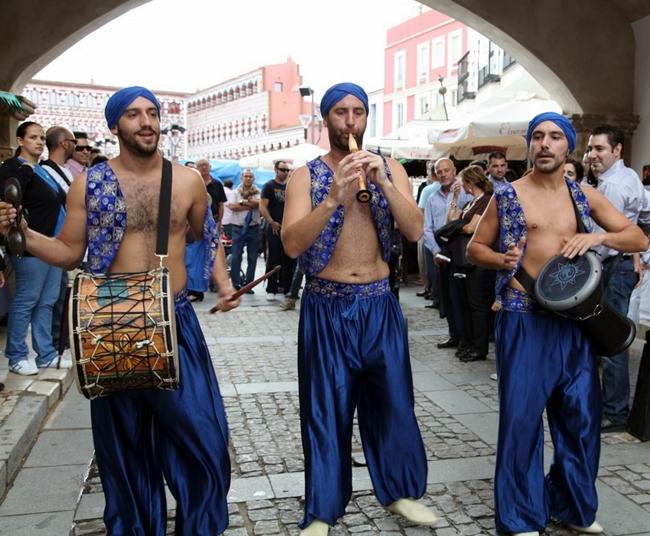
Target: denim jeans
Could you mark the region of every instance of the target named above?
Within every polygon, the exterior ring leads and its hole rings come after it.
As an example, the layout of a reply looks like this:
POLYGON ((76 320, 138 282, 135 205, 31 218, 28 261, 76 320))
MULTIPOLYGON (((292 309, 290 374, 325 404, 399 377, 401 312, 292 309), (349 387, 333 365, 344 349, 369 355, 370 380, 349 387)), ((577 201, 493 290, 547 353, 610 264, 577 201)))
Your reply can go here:
POLYGON ((238 288, 245 284, 254 280, 256 266, 259 248, 260 236, 260 229, 259 225, 248 228, 246 235, 242 241, 242 226, 232 225, 232 231, 231 270, 230 275, 234 287, 238 288), (246 280, 242 284, 240 272, 244 247, 246 248, 247 260, 246 280))
POLYGON ((29 349, 26 343, 27 334, 30 323, 32 330, 32 346, 36 354, 36 365, 44 365, 56 357, 57 353, 53 345, 52 332, 52 315, 53 307, 59 296, 62 278, 62 270, 47 264, 41 260, 34 257, 26 257, 20 258, 12 256, 11 261, 15 271, 15 293, 9 309, 5 354, 11 364, 28 359, 29 349))
MULTIPOLYGON (((628 350, 611 357, 602 357, 603 415, 616 424, 622 424, 626 422, 629 409, 629 397, 630 393, 628 363, 628 350)), ((611 274, 609 281, 604 290, 604 301, 625 317, 628 311, 630 297, 637 282, 638 276, 634 269, 632 258, 627 257, 620 260, 611 274)), ((607 278, 615 261, 610 259, 603 264, 603 276, 607 278)))

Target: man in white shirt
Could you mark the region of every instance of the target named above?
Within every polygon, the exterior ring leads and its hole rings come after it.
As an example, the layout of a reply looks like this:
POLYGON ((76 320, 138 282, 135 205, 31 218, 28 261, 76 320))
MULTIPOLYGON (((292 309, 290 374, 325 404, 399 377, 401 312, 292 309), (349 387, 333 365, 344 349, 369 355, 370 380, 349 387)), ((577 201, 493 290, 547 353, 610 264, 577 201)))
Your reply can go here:
MULTIPOLYGON (((598 180, 598 190, 621 212, 635 225, 643 206, 644 190, 641 181, 635 171, 625 166, 622 156, 624 133, 619 129, 608 124, 596 128, 592 131, 587 149, 591 169, 598 180)), ((623 431, 626 426, 629 409, 629 389, 628 350, 611 357, 602 357, 603 409, 602 433, 623 431)), ((605 301, 623 315, 627 315, 631 294, 639 279, 640 264, 637 254, 636 259, 630 254, 621 254, 604 246, 595 249, 603 264, 604 296, 605 301)))
POLYGON ((488 178, 492 183, 495 190, 505 187, 508 182, 505 177, 508 169, 508 165, 505 154, 499 151, 490 152, 488 159, 488 178))

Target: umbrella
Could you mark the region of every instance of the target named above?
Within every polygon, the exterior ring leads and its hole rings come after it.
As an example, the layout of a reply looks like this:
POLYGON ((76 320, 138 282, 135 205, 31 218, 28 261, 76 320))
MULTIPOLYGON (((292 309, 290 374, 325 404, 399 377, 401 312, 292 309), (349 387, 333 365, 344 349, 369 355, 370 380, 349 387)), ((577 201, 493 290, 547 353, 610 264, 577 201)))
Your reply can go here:
POLYGON ((384 155, 397 159, 407 159, 411 160, 420 159, 432 159, 434 152, 432 145, 428 140, 428 132, 432 125, 440 123, 439 121, 427 121, 417 120, 408 123, 394 132, 383 138, 369 138, 365 143, 365 148, 373 151, 377 151, 384 155))
POLYGON ((503 152, 509 160, 525 160, 527 156, 527 148, 525 137, 529 121, 539 113, 551 111, 561 113, 561 108, 555 101, 536 98, 529 98, 504 102, 488 108, 480 109, 464 117, 429 128, 429 140, 433 145, 434 157, 452 156, 459 160, 470 160, 497 150, 503 152))
POLYGON ((316 145, 304 143, 298 145, 274 151, 244 157, 239 160, 239 166, 246 168, 250 168, 273 169, 276 161, 280 160, 290 162, 294 168, 303 165, 307 162, 325 154, 326 150, 316 145))

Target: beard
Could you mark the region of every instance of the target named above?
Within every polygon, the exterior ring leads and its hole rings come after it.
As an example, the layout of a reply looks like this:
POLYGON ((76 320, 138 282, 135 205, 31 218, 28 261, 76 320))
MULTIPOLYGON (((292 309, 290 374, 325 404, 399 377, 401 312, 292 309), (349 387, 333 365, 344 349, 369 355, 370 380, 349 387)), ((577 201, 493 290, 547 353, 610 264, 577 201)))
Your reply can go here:
MULTIPOLYGON (((349 135, 343 131, 334 132, 328 128, 328 135, 330 146, 344 152, 349 152, 349 142, 348 144, 349 135)), ((362 146, 363 136, 363 132, 359 134, 352 133, 359 148, 361 150, 362 146)))
POLYGON ((533 156, 533 161, 535 170, 543 174, 552 174, 561 168, 563 169, 568 153, 561 157, 547 151, 541 151, 534 155, 533 156), (537 160, 541 157, 545 157, 546 158, 542 163, 537 160))
POLYGON ((120 130, 119 125, 117 128, 117 136, 120 142, 120 146, 135 155, 140 156, 150 156, 157 151, 160 135, 160 133, 152 129, 147 129, 147 128, 131 133, 126 133, 120 130), (136 136, 140 133, 154 133, 154 139, 151 143, 144 142, 136 136))

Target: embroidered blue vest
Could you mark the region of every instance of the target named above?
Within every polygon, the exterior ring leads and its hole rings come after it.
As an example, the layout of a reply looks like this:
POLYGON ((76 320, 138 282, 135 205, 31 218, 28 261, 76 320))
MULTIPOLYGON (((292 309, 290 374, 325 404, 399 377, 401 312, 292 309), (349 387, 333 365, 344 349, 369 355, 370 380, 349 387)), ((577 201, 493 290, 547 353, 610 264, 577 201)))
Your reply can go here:
MULTIPOLYGON (((117 177, 106 161, 89 169, 87 173, 86 194, 88 254, 88 269, 91 273, 100 274, 107 273, 117 253, 127 227, 127 215, 125 201, 117 177)), ((203 228, 203 245, 206 249, 204 272, 204 278, 210 279, 219 243, 219 235, 216 223, 208 206, 205 213, 203 228)))
MULTIPOLYGON (((344 219, 344 205, 340 204, 329 220, 327 224, 316 240, 300 257, 300 267, 308 278, 321 272, 326 266, 330 260, 343 227, 344 219)), ((372 194, 370 205, 371 212, 376 228, 383 259, 387 262, 390 256, 391 234, 393 227, 393 219, 389 209, 388 203, 378 187, 368 180, 368 188, 372 194)), ((311 191, 312 209, 314 209, 327 198, 334 176, 333 172, 320 157, 307 163, 311 179, 311 191)), ((392 175, 388 165, 384 158, 385 167, 388 179, 392 181, 392 175)))
POLYGON ((86 192, 88 255, 88 270, 93 273, 103 274, 107 272, 116 255, 127 227, 127 217, 125 201, 115 174, 106 161, 90 168, 87 173, 86 192))
MULTIPOLYGON (((527 237, 527 226, 524 213, 513 185, 509 184, 504 188, 494 192, 500 225, 498 245, 498 250, 504 254, 507 250, 509 245, 517 243, 521 237, 527 237)), ((583 224, 588 233, 593 231, 593 223, 590 217, 590 208, 586 196, 578 184, 570 179, 566 179, 567 185, 583 224)), ((497 270, 495 293, 499 296, 522 264, 525 255, 526 245, 524 251, 516 267, 510 270, 497 270)))

